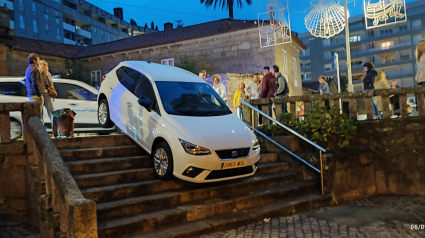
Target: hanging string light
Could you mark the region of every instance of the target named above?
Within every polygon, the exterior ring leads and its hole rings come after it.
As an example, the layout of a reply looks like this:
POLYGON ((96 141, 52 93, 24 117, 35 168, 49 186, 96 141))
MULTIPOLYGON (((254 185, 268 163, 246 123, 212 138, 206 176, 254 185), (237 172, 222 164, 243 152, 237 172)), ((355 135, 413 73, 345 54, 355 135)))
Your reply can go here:
POLYGON ((404 21, 407 21, 407 17, 405 13, 405 0, 378 0, 373 1, 369 0, 364 0, 365 22, 367 30, 368 29, 384 26, 397 23, 404 21))

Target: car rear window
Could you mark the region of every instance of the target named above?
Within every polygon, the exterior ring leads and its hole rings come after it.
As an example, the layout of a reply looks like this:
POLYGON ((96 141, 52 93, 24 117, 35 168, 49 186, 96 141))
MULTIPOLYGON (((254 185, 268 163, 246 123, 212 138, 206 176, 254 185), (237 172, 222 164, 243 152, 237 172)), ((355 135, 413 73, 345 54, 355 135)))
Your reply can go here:
POLYGON ((24 86, 19 82, 0 82, 0 95, 17 96, 27 96, 27 92, 25 86, 24 86))

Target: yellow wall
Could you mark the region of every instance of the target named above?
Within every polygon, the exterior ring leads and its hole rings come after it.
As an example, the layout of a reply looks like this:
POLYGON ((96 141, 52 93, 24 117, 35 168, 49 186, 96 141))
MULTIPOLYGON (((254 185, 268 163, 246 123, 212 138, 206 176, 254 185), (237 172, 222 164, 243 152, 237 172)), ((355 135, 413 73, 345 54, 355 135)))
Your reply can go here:
POLYGON ((287 76, 290 92, 289 96, 295 96, 302 95, 302 83, 301 79, 300 58, 299 59, 300 52, 300 48, 294 43, 284 44, 275 46, 275 62, 277 66, 278 66, 283 75, 284 68, 283 63, 283 53, 282 49, 286 51, 287 59, 287 67, 288 71, 287 76), (297 85, 295 85, 295 80, 294 75, 295 77, 294 69, 293 56, 296 60, 296 71, 297 85))

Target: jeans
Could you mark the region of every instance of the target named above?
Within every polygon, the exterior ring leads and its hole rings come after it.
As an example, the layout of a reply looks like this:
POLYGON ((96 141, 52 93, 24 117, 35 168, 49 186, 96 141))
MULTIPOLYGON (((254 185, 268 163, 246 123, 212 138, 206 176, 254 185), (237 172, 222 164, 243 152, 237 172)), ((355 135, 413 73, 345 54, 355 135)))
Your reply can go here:
POLYGON ((44 105, 47 111, 49 118, 51 118, 51 113, 55 110, 54 107, 53 103, 53 99, 50 95, 46 94, 44 94, 44 105))
POLYGON ((373 111, 375 116, 379 116, 379 113, 377 105, 374 103, 374 97, 372 97, 372 103, 373 111))
POLYGON ((29 98, 30 102, 32 102, 36 103, 40 110, 40 115, 39 113, 41 120, 43 117, 43 113, 44 97, 42 96, 40 97, 36 96, 32 96, 30 97, 29 98))
MULTIPOLYGON (((282 103, 282 113, 288 113, 287 107, 287 103, 282 103)), ((277 95, 276 98, 280 98, 288 96, 289 95, 277 95)))
POLYGON ((237 109, 237 115, 239 119, 243 120, 243 109, 244 108, 240 107, 235 108, 237 109))
MULTIPOLYGON (((263 124, 262 121, 263 117, 259 112, 258 114, 258 124, 263 124)), ((261 111, 262 111, 262 107, 263 106, 259 105, 256 107, 261 111)))

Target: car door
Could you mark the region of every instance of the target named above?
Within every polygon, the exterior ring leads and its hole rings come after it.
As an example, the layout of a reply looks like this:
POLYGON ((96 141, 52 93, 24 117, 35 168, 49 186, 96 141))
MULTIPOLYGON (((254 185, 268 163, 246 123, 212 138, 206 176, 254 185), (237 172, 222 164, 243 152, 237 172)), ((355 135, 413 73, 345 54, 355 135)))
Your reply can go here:
MULTIPOLYGON (((74 123, 76 128, 92 127, 96 127, 98 125, 97 112, 97 96, 96 94, 81 86, 74 84, 67 83, 63 82, 55 82, 54 86, 58 94, 57 98, 54 99, 54 106, 56 110, 65 108, 69 108, 75 112, 76 114, 74 123)), ((45 113, 44 117, 46 121, 49 119, 49 115, 45 113)))
POLYGON ((116 125, 119 128, 125 133, 134 138, 135 136, 136 130, 130 119, 132 116, 129 115, 132 106, 134 102, 134 96, 133 92, 135 83, 140 75, 137 71, 125 66, 124 66, 116 70, 116 72, 119 82, 111 91, 111 95, 109 100, 110 114, 111 119, 116 125))
POLYGON ((135 139, 141 143, 148 151, 150 151, 154 140, 157 129, 158 122, 161 118, 156 95, 153 88, 151 81, 144 75, 140 73, 141 76, 136 84, 134 92, 135 95, 132 109, 133 115, 132 121, 137 124, 137 133, 135 139), (142 106, 138 104, 138 98, 144 97, 152 101, 152 106, 151 111, 142 106))

